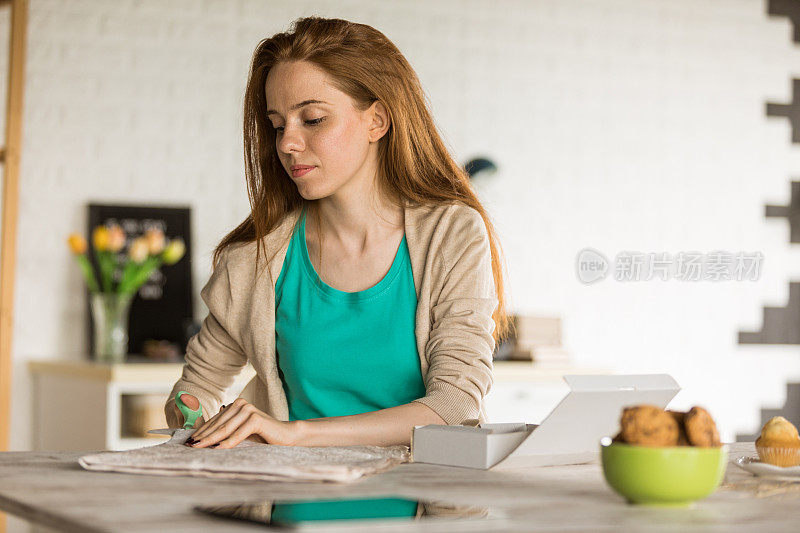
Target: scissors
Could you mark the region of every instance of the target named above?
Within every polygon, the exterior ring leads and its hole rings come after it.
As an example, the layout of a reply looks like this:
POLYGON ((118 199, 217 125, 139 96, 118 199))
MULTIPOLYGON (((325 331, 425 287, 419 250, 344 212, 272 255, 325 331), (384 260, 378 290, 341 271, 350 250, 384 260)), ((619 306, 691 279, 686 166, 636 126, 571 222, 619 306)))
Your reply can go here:
POLYGON ((190 394, 185 391, 179 391, 175 397, 175 401, 181 413, 183 414, 185 422, 182 428, 166 428, 151 430, 147 433, 156 434, 162 434, 174 437, 176 436, 188 438, 195 430, 194 425, 196 421, 202 414, 202 405, 198 405, 198 409, 194 410, 190 409, 181 399, 181 394, 190 394))

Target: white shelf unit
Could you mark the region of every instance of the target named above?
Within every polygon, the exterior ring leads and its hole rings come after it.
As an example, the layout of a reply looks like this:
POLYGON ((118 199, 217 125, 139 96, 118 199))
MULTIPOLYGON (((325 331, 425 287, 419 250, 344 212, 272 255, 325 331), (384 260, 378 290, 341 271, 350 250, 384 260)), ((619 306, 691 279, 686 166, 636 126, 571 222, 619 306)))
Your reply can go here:
MULTIPOLYGON (((175 382, 181 377, 183 363, 131 363, 107 364, 85 361, 42 360, 29 362, 29 368, 33 376, 34 450, 124 450, 157 444, 169 437, 159 436, 143 438, 126 437, 123 432, 122 396, 127 395, 161 394, 165 401, 175 382)), ((256 372, 248 364, 231 387, 229 394, 236 397, 256 372)))

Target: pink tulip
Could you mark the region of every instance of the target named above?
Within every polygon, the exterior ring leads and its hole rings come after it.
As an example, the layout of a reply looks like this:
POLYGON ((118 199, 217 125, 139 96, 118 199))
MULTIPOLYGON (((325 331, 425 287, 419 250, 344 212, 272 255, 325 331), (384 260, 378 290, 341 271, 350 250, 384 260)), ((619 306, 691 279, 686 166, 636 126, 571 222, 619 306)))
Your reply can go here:
POLYGON ((129 256, 132 261, 136 263, 141 263, 147 259, 149 254, 149 247, 147 241, 144 237, 139 237, 134 239, 129 248, 129 256))
POLYGON ((113 252, 117 252, 121 250, 125 245, 126 239, 124 232, 120 226, 116 224, 113 224, 108 227, 109 238, 108 245, 108 250, 113 252))
POLYGON ((148 244, 150 255, 158 255, 164 250, 165 244, 165 238, 164 233, 159 229, 155 228, 151 228, 146 231, 144 236, 148 244))

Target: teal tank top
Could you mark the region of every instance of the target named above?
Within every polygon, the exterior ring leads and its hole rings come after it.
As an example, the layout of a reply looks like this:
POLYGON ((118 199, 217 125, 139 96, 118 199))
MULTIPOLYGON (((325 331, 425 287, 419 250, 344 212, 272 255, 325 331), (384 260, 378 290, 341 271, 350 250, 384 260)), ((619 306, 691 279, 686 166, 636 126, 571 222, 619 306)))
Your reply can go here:
POLYGON ((306 212, 304 207, 293 234, 275 288, 275 317, 276 353, 279 371, 288 403, 290 420, 352 415, 402 405, 426 395, 415 338, 415 320, 417 301, 407 242, 404 235, 389 271, 376 285, 362 291, 344 292, 327 285, 318 276, 309 257, 305 236, 306 212))

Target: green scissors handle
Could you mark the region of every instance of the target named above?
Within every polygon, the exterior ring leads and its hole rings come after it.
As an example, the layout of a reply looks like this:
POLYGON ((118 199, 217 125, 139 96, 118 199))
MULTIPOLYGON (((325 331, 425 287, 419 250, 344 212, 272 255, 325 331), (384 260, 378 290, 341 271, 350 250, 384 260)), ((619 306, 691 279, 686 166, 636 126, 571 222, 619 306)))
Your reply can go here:
POLYGON ((184 429, 193 427, 198 417, 200 417, 202 413, 202 405, 198 404, 198 410, 191 410, 181 399, 181 394, 190 394, 185 391, 179 391, 175 397, 175 401, 180 411, 183 415, 185 421, 183 427, 184 429))

